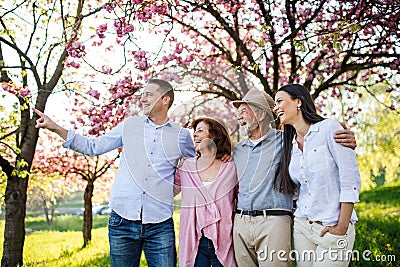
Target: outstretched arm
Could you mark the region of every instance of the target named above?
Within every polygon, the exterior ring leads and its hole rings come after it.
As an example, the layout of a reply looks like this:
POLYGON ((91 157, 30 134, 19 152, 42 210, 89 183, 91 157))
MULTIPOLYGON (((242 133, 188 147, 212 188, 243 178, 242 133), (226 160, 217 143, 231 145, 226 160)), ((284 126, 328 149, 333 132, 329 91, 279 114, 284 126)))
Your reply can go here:
POLYGON ((46 115, 40 111, 35 108, 32 108, 33 110, 40 118, 36 120, 36 124, 35 127, 38 128, 45 128, 57 134, 62 138, 65 140, 67 139, 67 135, 68 131, 64 128, 59 125, 52 120, 46 115))

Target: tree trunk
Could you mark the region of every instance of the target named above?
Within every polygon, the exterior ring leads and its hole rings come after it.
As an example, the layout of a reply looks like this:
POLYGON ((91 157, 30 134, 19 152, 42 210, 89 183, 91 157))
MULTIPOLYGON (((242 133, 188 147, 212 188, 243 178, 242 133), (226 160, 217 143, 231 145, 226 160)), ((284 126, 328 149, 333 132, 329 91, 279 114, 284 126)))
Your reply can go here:
POLYGON ((38 129, 34 128, 36 117, 30 118, 29 111, 23 110, 21 113, 21 125, 28 126, 26 131, 20 131, 17 140, 21 140, 21 152, 16 158, 17 163, 14 169, 18 174, 14 175, 12 174, 7 176, 7 183, 5 197, 5 228, 4 235, 3 254, 1 264, 2 267, 8 267, 23 266, 23 249, 25 238, 25 222, 26 212, 27 190, 29 178, 29 174, 24 178, 20 177, 25 173, 30 171, 35 151, 36 144, 38 139, 38 129), (18 166, 18 162, 27 164, 25 165, 18 166))
POLYGON ((25 236, 25 224, 27 191, 28 177, 24 178, 10 176, 12 177, 8 177, 5 198, 6 207, 5 208, 5 221, 6 219, 4 235, 3 254, 1 266, 6 267, 23 266, 23 248, 25 236))
POLYGON ((94 181, 88 178, 88 182, 84 193, 84 207, 83 228, 83 234, 84 242, 83 247, 87 246, 91 240, 92 220, 92 199, 94 187, 94 181))
POLYGON ((54 215, 54 205, 53 201, 49 201, 50 203, 50 209, 47 205, 47 200, 45 199, 43 199, 44 213, 45 213, 46 221, 49 227, 50 226, 51 226, 53 221, 54 215))

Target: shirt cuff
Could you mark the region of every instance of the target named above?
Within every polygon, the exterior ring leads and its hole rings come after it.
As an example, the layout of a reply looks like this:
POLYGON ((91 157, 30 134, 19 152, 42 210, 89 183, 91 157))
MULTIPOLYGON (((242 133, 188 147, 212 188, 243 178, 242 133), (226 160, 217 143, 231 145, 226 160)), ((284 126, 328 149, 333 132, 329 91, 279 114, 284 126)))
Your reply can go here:
POLYGON ((68 130, 67 134, 67 138, 65 142, 61 145, 65 148, 70 148, 72 141, 74 138, 74 137, 76 134, 74 130, 68 130))
POLYGON ((355 185, 352 189, 350 189, 342 190, 340 194, 340 202, 345 202, 354 203, 359 202, 359 191, 355 185))

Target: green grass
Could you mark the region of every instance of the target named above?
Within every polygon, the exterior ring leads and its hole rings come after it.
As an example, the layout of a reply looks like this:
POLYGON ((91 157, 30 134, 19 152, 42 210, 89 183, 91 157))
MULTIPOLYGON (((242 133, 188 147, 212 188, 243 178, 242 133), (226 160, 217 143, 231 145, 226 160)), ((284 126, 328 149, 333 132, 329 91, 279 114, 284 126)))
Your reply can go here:
MULTIPOLYGON (((55 216, 53 225, 48 227, 44 218, 27 218, 26 224, 27 232, 24 250, 24 266, 69 266, 73 267, 84 266, 110 266, 109 251, 107 232, 108 216, 93 216, 92 243, 82 249, 83 239, 81 230, 82 226, 82 216, 69 215, 55 216)), ((357 234, 354 249, 360 252, 360 260, 351 262, 350 266, 400 266, 400 183, 368 191, 362 192, 361 197, 361 202, 355 205, 359 221, 356 225, 357 234), (371 250, 370 261, 365 261, 362 256, 362 251, 371 250), (389 255, 394 255, 397 261, 388 260, 389 255), (386 257, 386 261, 376 261, 380 257, 386 257)), ((176 233, 179 226, 179 211, 175 211, 174 218, 176 225, 176 233)), ((141 266, 148 266, 142 254, 141 266)), ((0 230, 0 242, 3 243, 3 230, 0 230)), ((4 221, 0 221, 0 229, 4 229, 4 221)), ((0 246, 0 253, 2 253, 2 246, 0 246)))
POLYGON ((394 185, 382 187, 367 191, 361 193, 360 200, 355 206, 359 221, 356 225, 356 239, 354 249, 360 252, 360 261, 354 261, 350 266, 400 266, 400 183, 394 185), (371 251, 370 261, 363 260, 362 253, 363 252, 368 254, 367 250, 371 251), (392 260, 394 256, 396 261, 392 260), (385 257, 386 261, 382 261, 385 257))
MULTIPOLYGON (((63 232, 68 231, 82 231, 83 216, 71 215, 62 215, 54 218, 52 226, 48 226, 45 218, 38 217, 28 218, 26 222, 26 229, 28 233, 36 231, 42 231, 42 230, 63 232)), ((102 228, 106 227, 108 222, 108 215, 94 215, 93 218, 93 229, 102 228)))

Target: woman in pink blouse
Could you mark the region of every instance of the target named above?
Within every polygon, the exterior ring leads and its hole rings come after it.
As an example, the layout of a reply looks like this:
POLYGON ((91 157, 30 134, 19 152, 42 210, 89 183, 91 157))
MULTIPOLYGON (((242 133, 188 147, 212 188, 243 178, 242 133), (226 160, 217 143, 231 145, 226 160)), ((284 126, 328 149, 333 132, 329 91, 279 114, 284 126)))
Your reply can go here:
POLYGON ((228 132, 222 124, 212 118, 200 118, 193 122, 195 148, 199 156, 185 160, 182 166, 176 171, 175 178, 176 187, 174 193, 182 192, 182 201, 180 219, 179 244, 179 266, 194 266, 198 267, 209 266, 236 266, 232 243, 232 219, 235 203, 237 179, 236 168, 233 161, 224 162, 220 159, 226 154, 231 155, 231 144, 228 132))

